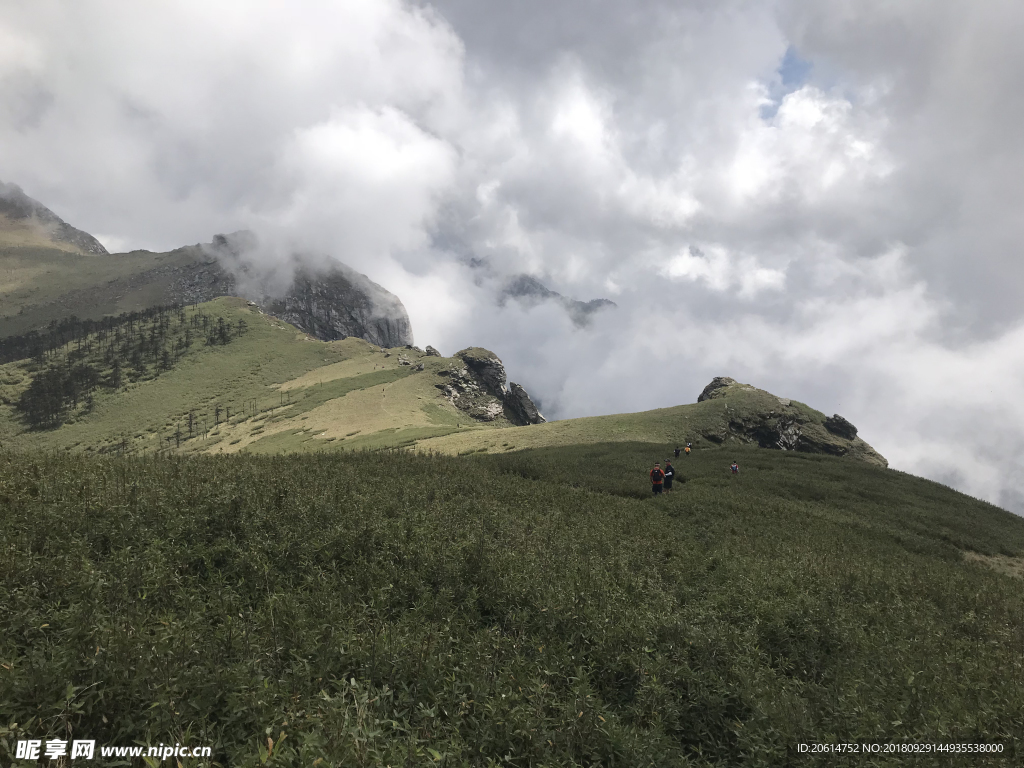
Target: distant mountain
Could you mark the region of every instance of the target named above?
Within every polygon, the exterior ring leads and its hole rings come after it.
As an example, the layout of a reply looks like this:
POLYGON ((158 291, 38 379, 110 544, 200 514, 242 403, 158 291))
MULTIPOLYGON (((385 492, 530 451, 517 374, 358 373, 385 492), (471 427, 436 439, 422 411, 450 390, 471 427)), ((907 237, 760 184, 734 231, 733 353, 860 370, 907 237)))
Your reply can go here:
POLYGON ((215 236, 211 243, 190 245, 163 254, 141 250, 111 255, 92 235, 72 227, 15 185, 0 183, 0 266, 8 279, 0 290, 0 337, 26 333, 73 315, 88 320, 161 305, 202 303, 221 296, 242 295, 320 340, 329 341, 355 336, 382 347, 401 347, 414 342, 410 319, 400 299, 366 277, 339 262, 322 260, 319 267, 297 264, 292 284, 278 291, 262 290, 260 281, 246 279, 246 252, 256 246, 255 236, 246 232, 215 236), (105 257, 83 260, 82 255, 105 257))
MULTIPOLYGON (((0 222, 0 229, 15 230, 22 230, 24 234, 36 234, 42 242, 49 241, 58 246, 70 247, 84 254, 108 254, 106 248, 93 236, 68 224, 42 204, 30 197, 17 185, 0 181, 0 216, 7 221, 0 222)), ((5 239, 0 234, 0 243, 5 239)))
POLYGON ((577 326, 586 326, 591 320, 594 313, 600 310, 617 307, 613 301, 602 298, 595 299, 585 302, 565 296, 546 287, 538 280, 530 275, 520 274, 508 278, 501 290, 499 300, 502 304, 509 298, 515 299, 524 304, 531 306, 547 301, 553 301, 563 307, 577 326))

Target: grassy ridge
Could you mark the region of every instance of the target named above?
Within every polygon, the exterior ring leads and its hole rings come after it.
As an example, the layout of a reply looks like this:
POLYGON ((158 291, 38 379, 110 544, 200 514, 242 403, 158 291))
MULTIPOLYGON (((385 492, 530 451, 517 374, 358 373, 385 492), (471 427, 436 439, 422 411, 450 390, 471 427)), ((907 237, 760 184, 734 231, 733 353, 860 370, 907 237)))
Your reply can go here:
POLYGON ((73 314, 94 319, 169 303, 168 288, 181 271, 192 267, 203 258, 197 248, 185 248, 159 254, 142 251, 122 254, 87 255, 70 250, 68 244, 19 242, 0 230, 0 336, 19 334, 73 314))
POLYGON ((690 404, 639 412, 577 418, 531 426, 527 429, 469 432, 420 441, 416 447, 423 451, 462 454, 477 452, 496 452, 609 442, 663 442, 681 446, 691 441, 696 448, 743 446, 757 443, 756 427, 767 422, 798 425, 800 430, 814 445, 807 448, 813 452, 827 452, 886 467, 887 461, 858 436, 851 440, 833 434, 824 426, 826 415, 804 404, 777 396, 749 385, 733 382, 710 399, 690 404))
MULTIPOLYGON (((1007 749, 999 759, 961 758, 914 764, 1005 765, 1022 756, 1022 582, 962 556, 1024 556, 1024 520, 923 480, 839 459, 764 451, 705 451, 679 463, 687 481, 669 497, 646 499, 645 469, 667 446, 618 444, 495 456, 454 457, 371 454, 103 459, 74 455, 0 454, 0 518, 6 542, 0 571, 0 704, 0 761, 17 736, 74 733, 108 743, 210 743, 220 765, 355 765, 538 766, 833 765, 836 760, 797 755, 796 744, 811 741, 998 741, 1007 749), (735 456, 743 472, 732 478, 725 467, 735 456)), ((855 765, 903 765, 905 759, 859 756, 855 765)))
MULTIPOLYGON (((426 356, 415 348, 389 354, 356 337, 328 343, 314 340, 284 322, 257 311, 238 298, 224 297, 183 311, 189 318, 198 311, 235 329, 241 321, 247 330, 228 345, 204 346, 200 338, 168 371, 155 368, 140 381, 127 381, 115 391, 101 386, 88 408, 80 407, 57 429, 31 430, 15 407, 39 366, 29 359, 0 364, 0 446, 21 449, 65 449, 93 452, 147 452, 171 450, 179 452, 272 452, 397 447, 459 431, 492 431, 508 421, 478 423, 450 403, 436 385, 449 381, 441 372, 462 361, 426 356), (195 427, 190 440, 189 421, 195 427)), ((55 350, 51 364, 62 367, 74 344, 55 350)), ((104 382, 110 377, 110 364, 93 359, 104 382)))

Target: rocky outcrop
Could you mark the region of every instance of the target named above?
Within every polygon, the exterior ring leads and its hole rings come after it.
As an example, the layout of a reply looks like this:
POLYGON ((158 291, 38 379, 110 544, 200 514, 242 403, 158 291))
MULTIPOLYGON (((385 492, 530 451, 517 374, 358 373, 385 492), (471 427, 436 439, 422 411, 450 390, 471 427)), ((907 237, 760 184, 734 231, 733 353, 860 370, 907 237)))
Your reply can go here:
POLYGON ((525 389, 518 384, 511 382, 505 398, 506 408, 514 414, 513 422, 521 424, 538 424, 546 421, 530 398, 525 389))
POLYGON ((286 297, 265 301, 265 310, 292 324, 313 336, 324 341, 343 339, 352 336, 362 338, 381 347, 392 348, 411 344, 413 339, 411 325, 404 307, 398 298, 364 276, 340 265, 328 271, 317 273, 298 271, 286 297))
POLYGON ((721 396, 725 394, 724 390, 728 387, 737 383, 734 379, 727 377, 715 377, 704 389, 698 397, 697 402, 703 402, 716 396, 721 396))
POLYGON ((857 429, 852 423, 835 413, 833 416, 826 419, 823 424, 828 431, 847 439, 852 440, 857 437, 857 429))
POLYGON ((169 303, 185 304, 200 303, 222 296, 235 294, 236 283, 232 275, 227 272, 214 260, 200 255, 195 262, 182 267, 159 268, 152 272, 157 273, 162 269, 168 269, 169 284, 168 291, 169 303))
POLYGON ((494 421, 502 417, 512 424, 522 426, 545 422, 544 418, 523 388, 515 383, 506 389, 506 376, 503 363, 494 353, 482 348, 468 348, 456 353, 453 359, 459 364, 438 372, 448 380, 438 385, 452 404, 473 418, 482 421, 494 421))
POLYGON ((441 353, 435 348, 427 344, 425 351, 425 355, 427 356, 442 357, 441 353))
POLYGON ((466 348, 456 353, 455 357, 463 361, 476 379, 481 382, 485 390, 490 394, 500 399, 504 398, 505 392, 506 373, 502 362, 494 353, 482 348, 466 348))
POLYGON ((829 417, 807 406, 736 381, 727 377, 717 377, 703 389, 697 403, 705 403, 714 418, 705 419, 699 436, 719 446, 730 441, 755 444, 762 448, 852 457, 885 467, 888 462, 869 445, 858 437, 856 428, 847 420, 837 415, 829 417))
POLYGON ((91 235, 68 224, 42 204, 25 194, 23 190, 15 184, 0 182, 0 214, 15 222, 25 222, 35 226, 56 243, 66 243, 85 254, 108 254, 106 248, 91 235))

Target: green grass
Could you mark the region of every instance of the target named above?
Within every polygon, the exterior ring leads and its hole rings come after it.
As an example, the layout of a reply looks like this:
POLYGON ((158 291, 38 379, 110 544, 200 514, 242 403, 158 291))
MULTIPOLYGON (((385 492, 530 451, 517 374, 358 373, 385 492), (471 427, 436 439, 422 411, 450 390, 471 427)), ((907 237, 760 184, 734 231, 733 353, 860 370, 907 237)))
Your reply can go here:
MULTIPOLYGON (((355 347, 370 347, 359 340, 331 344, 297 341, 298 331, 250 310, 242 299, 222 298, 201 306, 213 318, 223 317, 234 325, 241 318, 249 325, 246 333, 226 346, 204 347, 199 338, 190 353, 175 366, 155 379, 134 384, 116 393, 97 392, 94 410, 55 430, 28 432, 11 405, 0 407, 0 441, 23 448, 62 448, 76 443, 90 450, 111 450, 125 437, 146 432, 149 436, 133 447, 154 450, 175 430, 170 425, 186 424, 190 410, 211 429, 215 428, 215 407, 220 405, 222 422, 227 408, 231 408, 233 420, 245 415, 246 404, 255 399, 259 415, 272 416, 282 401, 275 386, 316 368, 346 359, 356 352, 355 347)), ((0 367, 1 381, 20 381, 25 363, 11 363, 0 367)), ((187 449, 206 449, 208 441, 188 441, 187 449)), ((293 397, 295 408, 301 409, 302 397, 293 397)), ((8 399, 13 400, 17 388, 11 387, 8 399)))
POLYGON ((44 327, 49 321, 73 315, 94 319, 168 303, 168 292, 180 269, 192 266, 203 258, 194 248, 184 248, 161 254, 139 251, 125 254, 85 255, 55 247, 37 246, 13 246, 0 241, 0 336, 13 335, 44 327))
POLYGON ((421 441, 417 447, 423 451, 462 454, 487 450, 530 449, 609 442, 655 442, 681 446, 691 441, 697 449, 748 445, 750 437, 732 425, 758 423, 769 413, 798 421, 804 434, 820 443, 841 445, 848 453, 846 457, 884 466, 886 461, 860 438, 848 442, 831 434, 823 426, 826 415, 802 403, 781 398, 748 385, 737 384, 729 387, 727 396, 690 404, 641 412, 579 418, 488 432, 464 432, 441 438, 421 441))
MULTIPOLYGON (((78 454, 0 454, 0 522, 6 535, 0 571, 0 761, 9 761, 14 738, 86 734, 102 743, 212 744, 218 765, 457 766, 820 766, 840 764, 835 759, 797 754, 797 744, 812 742, 999 742, 1003 756, 914 761, 914 765, 1010 765, 1020 760, 1024 727, 1022 582, 983 560, 1024 558, 1024 520, 920 478, 841 459, 752 449, 700 451, 677 464, 686 480, 670 495, 650 499, 645 470, 666 455, 666 444, 605 444, 458 458, 396 452, 226 457, 92 458, 78 454), (739 477, 727 472, 733 457, 742 465, 739 477)), ((851 766, 906 765, 905 758, 860 755, 851 766)))
POLYGON ((288 402, 292 405, 286 410, 267 418, 268 422, 284 419, 290 419, 310 411, 336 398, 342 397, 350 392, 373 387, 377 387, 397 381, 413 373, 410 366, 376 371, 355 376, 332 380, 320 385, 314 385, 295 391, 290 391, 288 402))
MULTIPOLYGON (((381 354, 379 349, 356 337, 329 343, 314 340, 278 319, 261 314, 240 299, 225 297, 198 306, 213 322, 222 317, 232 328, 244 320, 247 330, 226 345, 204 346, 201 335, 171 370, 159 372, 152 366, 146 377, 115 392, 103 386, 96 390, 91 408, 84 403, 57 429, 31 430, 14 407, 38 365, 29 359, 0 365, 0 446, 19 449, 63 449, 91 452, 149 452, 158 451, 196 452, 248 450, 263 453, 330 448, 337 450, 400 447, 462 431, 493 431, 507 421, 479 424, 449 403, 437 386, 448 381, 440 372, 456 363, 446 358, 426 357, 412 349, 400 351, 425 368, 400 365, 398 356, 381 354), (189 414, 193 415, 194 433, 189 439, 189 414)), ((103 379, 109 374, 109 366, 92 359, 103 379)), ((64 366, 63 349, 52 358, 51 365, 64 366)))

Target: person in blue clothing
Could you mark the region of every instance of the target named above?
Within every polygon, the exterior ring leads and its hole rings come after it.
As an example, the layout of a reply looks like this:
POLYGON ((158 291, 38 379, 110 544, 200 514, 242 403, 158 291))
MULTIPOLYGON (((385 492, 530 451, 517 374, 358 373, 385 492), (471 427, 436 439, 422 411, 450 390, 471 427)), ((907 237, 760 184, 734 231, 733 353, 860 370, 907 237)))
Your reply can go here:
POLYGON ((739 473, 739 467, 738 462, 734 461, 731 465, 731 471, 734 475, 739 473))

